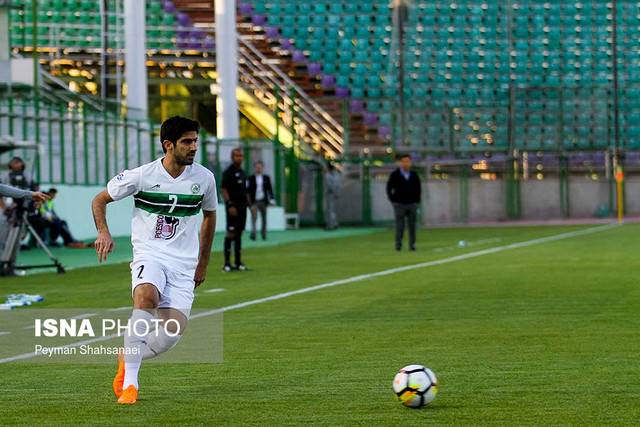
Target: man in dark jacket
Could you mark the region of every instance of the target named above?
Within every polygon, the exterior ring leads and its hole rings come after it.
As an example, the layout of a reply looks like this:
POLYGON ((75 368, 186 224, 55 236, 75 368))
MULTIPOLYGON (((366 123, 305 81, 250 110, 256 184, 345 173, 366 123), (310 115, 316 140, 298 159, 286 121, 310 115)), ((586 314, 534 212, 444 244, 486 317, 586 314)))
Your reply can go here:
POLYGON ((419 176, 411 170, 411 159, 409 155, 403 155, 399 157, 400 167, 391 173, 386 188, 388 197, 394 208, 396 228, 396 233, 395 240, 396 250, 400 251, 402 247, 402 243, 406 218, 408 222, 409 234, 409 249, 415 252, 417 210, 421 201, 421 185, 419 176))
POLYGON ((267 206, 273 203, 274 197, 271 181, 269 176, 263 173, 264 166, 262 161, 256 161, 254 164, 254 173, 249 179, 248 188, 252 220, 252 228, 250 238, 256 240, 256 224, 258 213, 261 215, 261 235, 263 240, 266 240, 267 206))

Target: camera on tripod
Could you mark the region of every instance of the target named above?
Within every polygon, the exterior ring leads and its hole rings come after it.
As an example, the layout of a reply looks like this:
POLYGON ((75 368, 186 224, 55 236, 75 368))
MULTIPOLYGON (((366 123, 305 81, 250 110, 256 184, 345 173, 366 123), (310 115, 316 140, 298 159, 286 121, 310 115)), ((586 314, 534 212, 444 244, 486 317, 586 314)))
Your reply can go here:
MULTIPOLYGON (((24 161, 19 157, 13 157, 9 163, 9 167, 10 171, 8 175, 8 181, 9 185, 25 190, 36 191, 38 186, 28 178, 25 172, 26 166, 24 161)), ((28 215, 34 213, 37 209, 37 207, 33 201, 21 199, 15 199, 12 205, 7 208, 5 213, 10 224, 14 224, 18 219, 23 217, 26 212, 28 215)))
MULTIPOLYGON (((55 267, 60 274, 65 271, 63 266, 50 251, 44 242, 29 221, 29 216, 37 214, 38 207, 33 201, 20 199, 16 199, 12 205, 5 208, 9 229, 6 241, 3 249, 0 253, 0 275, 14 275, 21 271, 28 269, 55 267), (35 241, 39 247, 43 249, 53 264, 43 265, 17 266, 16 261, 20 248, 21 241, 25 234, 29 234, 35 241)), ((19 157, 14 157, 9 163, 9 167, 10 171, 8 177, 9 184, 20 189, 35 191, 37 186, 25 173, 26 166, 24 161, 19 157)))

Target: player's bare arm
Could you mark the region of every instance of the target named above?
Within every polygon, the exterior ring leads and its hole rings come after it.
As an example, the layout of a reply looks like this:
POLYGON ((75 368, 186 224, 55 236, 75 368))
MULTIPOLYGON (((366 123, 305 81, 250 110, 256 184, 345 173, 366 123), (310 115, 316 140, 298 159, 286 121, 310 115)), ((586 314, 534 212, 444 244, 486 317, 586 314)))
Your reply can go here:
POLYGON ((95 225, 98 232, 98 235, 95 242, 95 247, 99 262, 106 261, 108 254, 112 252, 115 244, 110 234, 106 219, 106 208, 107 204, 113 201, 107 190, 103 190, 92 200, 92 211, 95 225))
POLYGON ((198 261, 194 277, 195 287, 200 286, 204 281, 206 277, 207 269, 211 252, 212 242, 213 242, 216 223, 216 211, 203 211, 204 218, 200 230, 200 245, 198 261))

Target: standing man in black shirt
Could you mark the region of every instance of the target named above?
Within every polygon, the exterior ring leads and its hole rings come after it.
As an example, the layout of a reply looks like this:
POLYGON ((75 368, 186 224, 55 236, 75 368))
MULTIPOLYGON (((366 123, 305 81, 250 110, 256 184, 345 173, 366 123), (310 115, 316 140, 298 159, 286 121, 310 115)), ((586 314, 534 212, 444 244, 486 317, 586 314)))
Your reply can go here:
POLYGON ((232 271, 230 260, 231 248, 233 241, 235 253, 235 270, 242 271, 248 270, 241 260, 241 244, 242 234, 245 228, 247 207, 249 206, 246 175, 242 168, 243 156, 243 152, 241 148, 236 148, 232 150, 231 157, 232 163, 223 173, 221 186, 226 212, 226 227, 227 231, 224 242, 224 248, 225 264, 222 271, 228 272, 232 271))
POLYGON ((396 229, 395 240, 396 250, 401 251, 405 222, 407 218, 409 231, 409 249, 415 252, 417 210, 421 201, 421 185, 419 176, 411 170, 411 157, 406 154, 399 157, 399 161, 400 167, 390 174, 386 189, 388 197, 394 208, 396 229))

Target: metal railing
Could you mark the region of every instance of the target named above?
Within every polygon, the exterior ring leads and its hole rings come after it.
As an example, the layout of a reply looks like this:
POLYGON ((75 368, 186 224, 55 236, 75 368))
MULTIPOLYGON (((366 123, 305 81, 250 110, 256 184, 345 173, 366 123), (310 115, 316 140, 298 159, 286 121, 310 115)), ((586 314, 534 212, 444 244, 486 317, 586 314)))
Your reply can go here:
POLYGON ((245 37, 239 37, 239 68, 240 80, 247 85, 259 99, 273 111, 284 113, 285 123, 294 129, 296 134, 317 151, 321 150, 327 153, 332 157, 338 157, 343 153, 344 129, 336 120, 283 72, 267 58, 245 37))
POLYGON ((35 181, 55 184, 86 185, 102 185, 121 170, 134 167, 154 159, 159 146, 155 141, 155 130, 149 122, 130 120, 108 112, 95 110, 89 105, 82 102, 65 102, 40 98, 27 94, 16 94, 16 96, 0 98, 0 135, 10 135, 21 140, 35 142, 39 147, 34 156, 28 152, 19 150, 0 155, 0 163, 5 163, 14 155, 25 156, 30 168, 34 171, 35 181))

